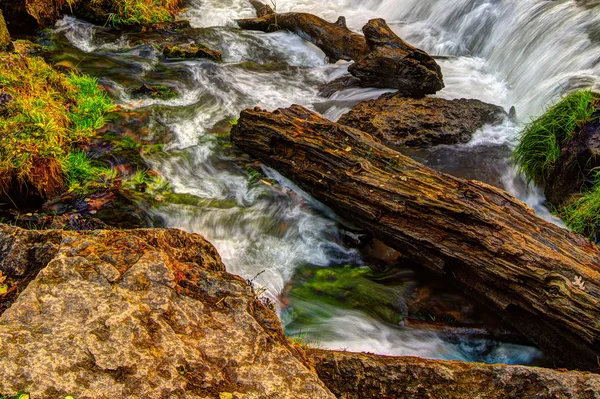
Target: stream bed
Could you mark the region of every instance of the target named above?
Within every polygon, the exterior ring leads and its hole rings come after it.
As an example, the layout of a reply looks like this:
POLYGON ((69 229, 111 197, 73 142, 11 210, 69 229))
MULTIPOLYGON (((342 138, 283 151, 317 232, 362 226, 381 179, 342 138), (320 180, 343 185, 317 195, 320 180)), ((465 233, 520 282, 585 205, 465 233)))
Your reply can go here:
MULTIPOLYGON (((182 17, 193 24, 186 36, 223 52, 223 64, 205 60, 167 60, 151 42, 162 39, 158 33, 121 32, 109 27, 98 27, 72 17, 64 17, 45 38, 54 43, 53 61, 74 65, 81 71, 97 77, 123 107, 151 114, 150 132, 168 131, 164 151, 145 156, 149 165, 167 179, 176 193, 188 193, 207 200, 203 206, 160 204, 150 211, 163 225, 201 234, 217 247, 229 271, 247 278, 275 303, 288 334, 323 348, 472 361, 543 365, 547 361, 541 351, 511 333, 492 336, 476 333, 482 329, 504 330, 502 323, 444 282, 414 268, 399 266, 387 247, 359 247, 354 230, 332 212, 275 171, 263 166, 259 179, 239 162, 240 154, 228 148, 228 125, 243 109, 257 106, 270 110, 300 103, 334 121, 360 101, 377 97, 387 90, 351 88, 324 97, 319 94, 319 86, 347 74, 348 63, 329 64, 321 50, 288 32, 267 33, 239 31, 233 19, 253 16, 254 11, 246 0, 192 0, 182 17), (139 99, 129 93, 141 84, 166 85, 180 94, 171 100, 139 99), (359 306, 379 295, 390 304, 384 311, 371 311, 379 305, 359 306), (355 300, 353 294, 360 291, 369 299, 355 300), (392 276, 385 268, 393 263, 397 266, 392 276), (382 271, 376 273, 365 267, 376 264, 382 271), (363 279, 348 283, 347 274, 363 279), (411 311, 417 302, 419 311, 411 311)), ((520 125, 543 111, 543 106, 566 91, 584 87, 600 88, 600 12, 597 6, 576 5, 576 1, 458 0, 450 3, 433 0, 279 0, 278 11, 306 11, 334 21, 340 14, 347 17, 349 27, 358 31, 369 18, 384 17, 404 40, 438 57, 447 87, 436 95, 445 98, 473 98, 515 109, 519 120, 481 129, 468 144, 406 151, 408 155, 436 169, 465 178, 481 180, 503 188, 533 207, 540 216, 561 224, 543 205, 545 199, 536 188, 527 187, 511 165, 510 156, 520 125)))

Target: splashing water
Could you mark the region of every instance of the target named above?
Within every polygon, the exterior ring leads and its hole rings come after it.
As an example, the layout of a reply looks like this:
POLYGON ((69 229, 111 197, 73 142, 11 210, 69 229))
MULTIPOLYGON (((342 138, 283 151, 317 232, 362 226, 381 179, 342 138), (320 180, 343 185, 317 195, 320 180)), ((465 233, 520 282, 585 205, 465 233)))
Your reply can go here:
MULTIPOLYGON (((218 65, 205 60, 165 61, 151 45, 130 45, 126 38, 67 16, 59 22, 54 33, 67 39, 82 71, 98 75, 123 104, 132 102, 126 88, 145 83, 171 85, 182 95, 172 100, 143 100, 132 107, 149 108, 173 135, 166 152, 147 158, 152 167, 167 177, 176 192, 192 194, 208 200, 207 206, 165 205, 153 210, 168 226, 202 234, 216 246, 230 271, 241 275, 266 288, 267 295, 276 300, 297 268, 306 264, 321 266, 364 263, 358 251, 343 244, 343 233, 333 214, 274 171, 262 168, 267 175, 281 183, 279 187, 251 181, 247 173, 225 154, 210 128, 238 115, 243 108, 258 106, 272 110, 296 103, 309 107, 334 120, 362 100, 378 97, 385 89, 346 89, 326 99, 319 96, 318 85, 347 74, 347 63, 327 64, 323 52, 286 31, 269 34, 236 30, 234 19, 255 16, 247 0, 191 0, 184 17, 197 29, 197 39, 223 51, 224 63, 218 65)), ((410 155, 431 166, 463 177, 476 178, 501 186, 534 207, 538 214, 559 223, 543 206, 543 198, 537 190, 526 187, 516 174, 509 159, 520 124, 541 113, 544 105, 565 91, 582 87, 600 88, 600 15, 598 7, 584 7, 574 1, 504 0, 460 0, 449 2, 430 0, 278 0, 279 11, 308 11, 332 21, 345 14, 351 29, 359 30, 369 18, 383 17, 403 39, 433 54, 447 56, 439 60, 447 87, 437 95, 444 98, 475 98, 507 107, 515 105, 520 122, 480 129, 469 144, 418 151, 410 155)), ((517 345, 482 342, 449 343, 434 333, 395 327, 378 321, 362 312, 334 309, 308 332, 325 347, 441 358, 529 364, 541 355, 537 349, 517 345)))

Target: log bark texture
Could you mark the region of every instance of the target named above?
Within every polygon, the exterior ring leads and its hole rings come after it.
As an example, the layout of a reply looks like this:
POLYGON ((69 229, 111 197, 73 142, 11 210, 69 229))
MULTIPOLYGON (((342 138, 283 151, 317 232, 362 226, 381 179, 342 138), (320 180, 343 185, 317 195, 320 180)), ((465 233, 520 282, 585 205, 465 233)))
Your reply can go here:
POLYGON ((331 122, 299 106, 272 112, 257 109, 243 111, 238 123, 232 130, 232 139, 238 147, 282 173, 345 218, 370 232, 377 238, 435 272, 455 281, 460 288, 495 311, 555 358, 558 366, 597 370, 600 351, 600 249, 581 236, 560 228, 536 216, 530 208, 504 191, 477 181, 467 181, 432 170, 389 148, 367 133, 331 122))
POLYGON ((348 29, 342 16, 336 23, 331 23, 314 15, 306 13, 283 13, 279 14, 267 14, 261 17, 252 19, 241 19, 235 20, 242 29, 271 32, 281 29, 289 30, 320 48, 332 62, 343 60, 349 61, 357 59, 367 52, 367 43, 363 36, 348 29))
POLYGON ((336 397, 347 399, 420 398, 466 399, 481 398, 489 399, 556 398, 600 398, 600 376, 588 373, 557 371, 543 368, 433 360, 410 357, 387 357, 368 354, 317 350, 309 350, 307 353, 314 364, 319 377, 336 397))

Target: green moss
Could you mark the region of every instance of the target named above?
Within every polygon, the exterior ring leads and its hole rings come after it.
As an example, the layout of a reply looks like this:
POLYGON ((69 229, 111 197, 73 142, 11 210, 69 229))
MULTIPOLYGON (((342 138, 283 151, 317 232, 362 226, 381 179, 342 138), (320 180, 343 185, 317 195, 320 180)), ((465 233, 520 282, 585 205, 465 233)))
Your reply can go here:
POLYGON ((1 8, 0 11, 0 51, 5 51, 9 49, 11 45, 11 39, 4 19, 3 14, 1 8))
POLYGON ((0 399, 30 399, 30 395, 22 391, 18 393, 18 394, 10 396, 11 395, 4 395, 0 394, 0 399))
MULTIPOLYGON (((376 281, 377 275, 368 268, 362 267, 345 266, 341 268, 324 268, 306 267, 299 270, 294 278, 295 284, 290 293, 293 310, 290 318, 304 325, 310 324, 315 320, 327 315, 320 314, 318 309, 316 315, 314 306, 303 307, 303 304, 312 304, 321 303, 338 308, 358 309, 389 323, 398 324, 406 315, 407 310, 402 297, 405 287, 405 283, 387 285, 376 281)), ((326 308, 318 307, 322 310, 326 308)))
POLYGON ((78 144, 87 142, 96 134, 96 130, 104 124, 104 115, 113 108, 113 104, 105 93, 98 87, 97 80, 89 76, 73 74, 68 77, 56 71, 41 58, 14 54, 0 54, 0 91, 8 94, 13 99, 1 109, 0 118, 0 196, 6 195, 10 187, 23 187, 26 191, 35 190, 41 197, 48 198, 64 190, 69 172, 68 167, 73 152, 78 144))
POLYGON ((514 152, 514 159, 521 173, 525 175, 528 182, 533 182, 539 185, 543 185, 560 154, 561 148, 571 140, 577 129, 589 120, 594 111, 594 104, 598 99, 596 94, 588 90, 583 90, 568 94, 557 103, 550 107, 542 116, 526 125, 520 136, 520 141, 514 152))
POLYGON ((109 168, 99 165, 95 165, 83 151, 76 150, 71 152, 61 160, 61 166, 65 174, 67 180, 67 184, 70 191, 85 193, 90 190, 95 183, 96 188, 105 188, 107 184, 116 177, 116 172, 109 168))
MULTIPOLYGON (((178 11, 181 0, 111 0, 109 9, 113 12, 109 15, 108 23, 114 26, 147 25, 153 23, 167 22, 172 21, 175 14, 178 11)), ((106 0, 92 0, 91 3, 106 3, 106 0)))

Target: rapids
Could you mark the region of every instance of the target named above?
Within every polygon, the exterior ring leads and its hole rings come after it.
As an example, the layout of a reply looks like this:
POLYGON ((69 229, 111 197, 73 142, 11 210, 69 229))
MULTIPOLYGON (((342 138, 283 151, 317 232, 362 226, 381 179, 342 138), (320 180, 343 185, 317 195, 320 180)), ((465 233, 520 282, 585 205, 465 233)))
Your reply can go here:
MULTIPOLYGON (((312 304, 319 321, 299 328, 287 306, 280 307, 278 301, 297 268, 307 265, 326 267, 348 264, 365 265, 365 259, 357 249, 344 243, 345 231, 337 216, 276 172, 263 166, 264 174, 280 183, 280 188, 254 180, 225 153, 213 128, 235 118, 243 108, 258 106, 269 110, 297 103, 313 109, 334 120, 362 100, 379 97, 385 90, 350 88, 325 99, 319 95, 318 86, 346 74, 348 63, 328 64, 321 50, 292 34, 247 32, 236 29, 234 18, 252 17, 254 11, 245 0, 192 0, 183 16, 197 29, 198 40, 223 51, 223 65, 204 60, 167 61, 150 45, 130 46, 125 36, 67 16, 58 23, 52 34, 67 43, 64 52, 82 71, 99 77, 123 106, 151 109, 158 123, 172 133, 163 153, 147 157, 147 161, 169 181, 174 190, 212 200, 212 204, 202 207, 169 204, 151 210, 167 226, 202 234, 216 246, 229 270, 251 280, 267 291, 263 293, 275 301, 290 334, 302 334, 326 348, 369 351, 384 354, 404 354, 436 358, 531 364, 543 357, 534 347, 482 340, 450 342, 437 333, 383 323, 362 312, 312 304), (166 84, 177 89, 181 95, 173 100, 146 100, 134 102, 126 90, 142 83, 166 84)), ((539 215, 560 224, 543 206, 544 199, 536 188, 527 187, 509 163, 520 125, 543 111, 543 106, 568 90, 584 87, 600 88, 600 8, 571 0, 453 0, 278 0, 278 11, 307 11, 334 21, 338 15, 346 16, 350 27, 357 30, 370 18, 384 17, 403 39, 439 57, 447 87, 437 95, 446 98, 475 98, 516 110, 519 120, 481 129, 469 144, 407 152, 430 166, 458 176, 479 179, 504 188, 533 207, 539 215)))

